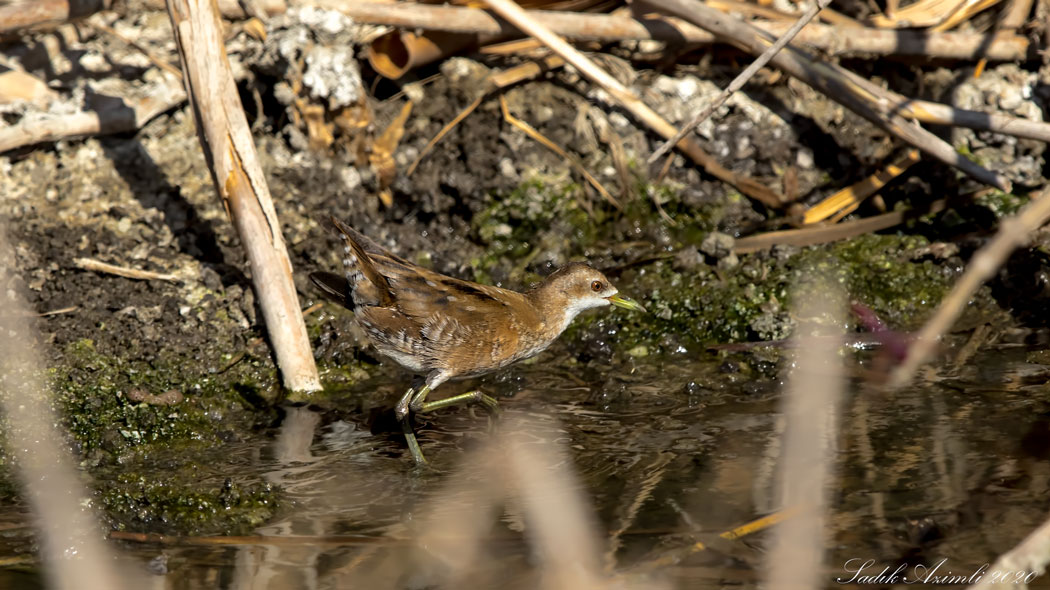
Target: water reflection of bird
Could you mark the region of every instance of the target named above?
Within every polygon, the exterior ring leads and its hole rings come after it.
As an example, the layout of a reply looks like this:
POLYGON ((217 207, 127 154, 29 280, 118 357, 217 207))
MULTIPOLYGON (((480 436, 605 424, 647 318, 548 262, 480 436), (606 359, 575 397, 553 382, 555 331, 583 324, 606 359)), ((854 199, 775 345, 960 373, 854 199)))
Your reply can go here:
POLYGON ((623 297, 601 272, 583 263, 572 263, 558 270, 524 293, 452 278, 421 267, 396 256, 342 222, 331 219, 344 243, 345 276, 324 272, 312 273, 311 280, 325 293, 355 313, 356 320, 380 354, 390 358, 404 368, 425 376, 425 384, 417 391, 412 387, 400 398, 395 411, 416 462, 426 463, 409 422, 409 412, 427 412, 459 403, 477 402, 494 411, 499 407, 496 401, 478 390, 427 403, 428 394, 445 381, 482 375, 535 355, 546 349, 582 310, 611 305, 644 311, 641 305, 623 297))

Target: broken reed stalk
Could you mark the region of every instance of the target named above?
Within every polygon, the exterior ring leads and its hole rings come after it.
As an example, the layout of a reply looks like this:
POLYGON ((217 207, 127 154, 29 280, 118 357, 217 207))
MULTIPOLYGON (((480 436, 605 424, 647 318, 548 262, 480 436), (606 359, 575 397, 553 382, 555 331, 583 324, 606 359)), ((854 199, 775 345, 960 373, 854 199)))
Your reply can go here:
POLYGON ((198 134, 217 191, 224 203, 247 253, 254 287, 285 387, 293 392, 313 392, 321 389, 320 383, 292 277, 292 268, 281 233, 281 228, 257 154, 225 51, 221 23, 212 0, 168 0, 168 10, 180 56, 185 84, 194 112, 198 134))
POLYGON ((951 291, 941 302, 934 314, 916 335, 903 362, 890 376, 889 387, 900 387, 910 382, 921 366, 931 357, 938 342, 961 314, 977 289, 997 272, 1014 250, 1027 243, 1030 234, 1050 220, 1050 187, 1044 187, 1018 214, 1002 221, 997 234, 972 257, 962 277, 956 282, 951 291))
MULTIPOLYGON (((931 156, 966 173, 979 181, 1006 191, 1011 190, 1011 184, 1007 179, 971 161, 955 151, 951 145, 902 116, 888 104, 886 93, 872 84, 858 82, 858 76, 850 76, 846 70, 836 65, 815 61, 804 52, 789 45, 785 50, 775 55, 771 62, 781 69, 870 121, 891 135, 916 147, 931 156)), ((753 54, 761 54, 771 42, 764 33, 746 23, 707 6, 697 0, 646 0, 647 4, 662 11, 687 20, 714 33, 728 42, 753 54)))
POLYGON ((113 0, 16 0, 0 4, 0 35, 34 27, 59 25, 70 21, 80 19, 100 11, 109 10, 113 4, 113 0))
POLYGON ((50 142, 77 137, 120 133, 139 129, 155 117, 175 107, 187 99, 181 84, 159 84, 147 97, 137 99, 106 97, 112 100, 96 101, 100 106, 96 110, 62 115, 53 114, 26 116, 16 124, 0 128, 0 153, 38 143, 50 142))
MULTIPOLYGON (((219 12, 223 17, 231 19, 241 19, 253 16, 246 7, 257 8, 267 16, 273 16, 281 14, 287 11, 287 3, 283 0, 252 0, 243 2, 239 0, 216 0, 219 12)), ((166 6, 166 0, 144 0, 144 4, 151 9, 164 10, 166 6)))
POLYGON ((794 24, 744 70, 734 78, 726 88, 688 123, 680 128, 674 136, 656 149, 647 160, 650 165, 656 162, 661 156, 669 151, 687 134, 703 122, 735 92, 742 88, 745 84, 798 34, 804 26, 810 22, 822 10, 829 4, 831 0, 820 0, 808 9, 794 24))
MULTIPOLYGON (((851 28, 848 35, 843 35, 840 26, 810 24, 798 35, 798 41, 835 57, 852 56, 884 55, 973 60, 982 59, 1009 61, 1035 59, 1035 50, 1025 37, 1008 32, 994 34, 951 32, 934 33, 910 30, 883 30, 871 28, 851 28)), ((338 10, 359 22, 417 29, 510 36, 519 32, 515 27, 481 9, 465 7, 404 2, 387 3, 364 1, 347 2, 343 0, 305 0, 305 4, 338 10)), ((711 33, 679 19, 647 16, 634 18, 616 15, 529 10, 528 14, 560 36, 578 40, 612 41, 629 40, 657 40, 680 44, 710 44, 717 40, 711 33)), ((791 25, 783 22, 751 21, 753 25, 775 36, 783 34, 791 25)))
MULTIPOLYGON (((596 84, 638 120, 663 137, 670 139, 678 130, 642 101, 638 96, 584 55, 530 16, 512 0, 485 0, 491 8, 518 28, 541 42, 572 65, 584 76, 596 84)), ((683 138, 677 147, 711 175, 738 188, 742 193, 772 208, 780 208, 785 201, 779 194, 751 178, 734 173, 721 165, 697 143, 690 138, 683 138)))

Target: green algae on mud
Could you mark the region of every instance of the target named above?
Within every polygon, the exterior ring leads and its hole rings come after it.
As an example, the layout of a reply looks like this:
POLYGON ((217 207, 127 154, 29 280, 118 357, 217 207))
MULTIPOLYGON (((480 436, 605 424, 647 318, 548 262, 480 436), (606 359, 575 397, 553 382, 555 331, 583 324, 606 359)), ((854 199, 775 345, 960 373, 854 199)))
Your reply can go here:
MULTIPOLYGON (((893 329, 910 329, 926 317, 947 291, 959 270, 952 265, 938 264, 921 254, 930 245, 925 237, 901 234, 864 235, 844 242, 802 249, 782 247, 746 256, 734 268, 718 268, 700 262, 685 270, 665 259, 625 270, 616 280, 616 286, 648 307, 650 314, 591 314, 581 317, 565 334, 569 342, 595 338, 595 332, 617 336, 609 339, 620 351, 670 352, 703 344, 777 340, 790 336, 794 323, 789 314, 791 288, 807 273, 817 273, 844 287, 852 300, 870 307, 893 329)), ((579 186, 553 187, 535 178, 492 204, 473 220, 474 232, 488 249, 482 258, 473 261, 477 279, 487 280, 495 267, 513 267, 510 277, 522 272, 541 251, 544 257, 567 259, 600 249, 597 245, 623 242, 625 228, 658 228, 673 237, 671 251, 697 247, 707 234, 720 225, 741 196, 728 192, 700 209, 685 206, 676 187, 638 183, 622 214, 599 213, 611 217, 601 224, 587 215, 571 195, 579 186), (664 208, 665 217, 656 208, 657 201, 664 208), (676 221, 673 227, 665 221, 670 217, 676 221)))
POLYGON ((202 482, 198 462, 187 458, 188 453, 180 452, 183 456, 176 460, 161 462, 166 469, 158 470, 155 458, 142 459, 105 479, 98 494, 99 504, 117 529, 180 535, 243 534, 263 524, 272 517, 279 504, 279 490, 270 484, 244 476, 216 481, 202 482))
POLYGON ((592 326, 580 326, 578 330, 616 330, 618 346, 625 350, 644 345, 648 348, 670 352, 679 347, 692 348, 704 344, 777 340, 789 337, 795 323, 790 316, 792 288, 809 274, 816 274, 844 287, 851 299, 873 309, 893 329, 907 329, 915 326, 930 313, 949 288, 957 271, 929 260, 912 260, 912 254, 927 244, 925 238, 916 236, 866 235, 855 239, 820 248, 788 249, 745 256, 737 267, 727 270, 701 265, 690 271, 675 271, 670 263, 661 261, 634 273, 622 284, 651 311, 645 316, 591 317, 592 326))
POLYGON ((486 246, 485 255, 470 261, 477 282, 492 283, 491 272, 497 268, 512 267, 508 274, 512 280, 526 282, 539 280, 538 275, 525 276, 524 269, 539 253, 564 252, 574 253, 594 241, 604 215, 600 209, 594 209, 594 219, 580 204, 582 187, 574 184, 567 184, 555 189, 538 176, 522 184, 514 191, 500 198, 493 198, 488 207, 473 217, 471 227, 478 240, 486 246))
POLYGON ((106 462, 104 455, 118 454, 132 447, 148 444, 161 444, 183 440, 225 441, 251 430, 258 422, 272 419, 262 391, 273 387, 273 379, 266 368, 254 367, 252 361, 241 361, 224 373, 212 374, 200 371, 192 359, 179 357, 173 354, 170 358, 148 362, 96 353, 92 340, 81 340, 67 347, 65 357, 70 365, 52 370, 52 386, 70 432, 82 455, 95 458, 95 462, 106 462), (142 390, 154 394, 175 390, 184 393, 183 401, 174 405, 154 405, 136 401, 128 394, 133 390, 142 390))
POLYGON ((215 455, 226 445, 245 438, 277 417, 267 398, 275 383, 269 363, 242 359, 223 371, 212 373, 190 358, 180 358, 177 351, 151 362, 100 354, 91 340, 82 340, 67 346, 62 355, 67 365, 49 371, 55 402, 82 463, 92 475, 99 503, 111 525, 119 529, 184 534, 227 533, 246 530, 265 521, 277 505, 277 492, 260 480, 210 482, 201 477, 201 465, 215 465, 215 455), (182 400, 170 405, 143 403, 128 393, 137 391, 155 394, 178 390, 182 400))

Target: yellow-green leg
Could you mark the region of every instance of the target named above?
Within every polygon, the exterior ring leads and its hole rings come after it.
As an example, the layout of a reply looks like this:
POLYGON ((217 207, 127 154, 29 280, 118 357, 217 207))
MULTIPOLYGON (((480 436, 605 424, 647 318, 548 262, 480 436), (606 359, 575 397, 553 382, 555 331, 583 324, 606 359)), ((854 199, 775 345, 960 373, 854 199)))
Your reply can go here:
POLYGON ((480 391, 473 391, 431 402, 424 401, 431 390, 430 385, 425 385, 417 392, 411 387, 399 401, 395 408, 395 413, 401 426, 411 453, 416 463, 422 465, 427 463, 410 423, 410 411, 424 413, 463 403, 478 403, 482 405, 492 414, 498 414, 499 408, 498 401, 480 391))
POLYGON ((414 411, 423 412, 428 412, 458 404, 465 403, 479 403, 492 413, 498 413, 499 409, 499 404, 497 400, 479 391, 476 390, 436 401, 424 403, 420 401, 417 405, 416 399, 412 401, 411 407, 414 411))
MULTIPOLYGON (((400 424, 406 439, 411 454, 418 465, 423 465, 427 463, 419 445, 411 425, 409 413, 410 409, 410 405, 416 395, 414 388, 409 388, 399 401, 395 407, 395 414, 400 424)), ((429 390, 429 386, 424 385, 419 393, 424 396, 429 390)))

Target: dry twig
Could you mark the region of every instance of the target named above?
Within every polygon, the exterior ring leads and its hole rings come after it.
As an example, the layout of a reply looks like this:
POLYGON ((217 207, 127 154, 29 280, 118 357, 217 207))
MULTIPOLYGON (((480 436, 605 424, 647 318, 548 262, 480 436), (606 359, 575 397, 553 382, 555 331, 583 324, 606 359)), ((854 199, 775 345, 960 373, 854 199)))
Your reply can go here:
POLYGON ((120 33, 111 27, 101 22, 90 22, 90 26, 103 32, 117 39, 135 49, 145 56, 151 63, 169 73, 181 81, 182 77, 181 71, 163 59, 155 55, 150 49, 120 33))
MULTIPOLYGON (((599 193, 603 198, 617 209, 622 211, 622 206, 604 187, 600 182, 589 173, 579 160, 568 153, 555 143, 544 136, 529 124, 511 115, 505 96, 501 95, 499 99, 503 115, 505 120, 563 158, 583 176, 599 193)), ((589 206, 583 205, 589 210, 589 206)))
POLYGON ((139 129, 155 117, 177 106, 186 99, 183 89, 175 84, 157 86, 147 97, 129 103, 127 99, 108 97, 105 101, 97 100, 95 110, 67 115, 28 115, 17 124, 0 129, 0 153, 34 144, 78 137, 126 132, 139 129))
MULTIPOLYGON (((1036 58, 1034 49, 1025 37, 1008 32, 992 34, 960 32, 931 33, 926 31, 894 30, 854 27, 844 36, 841 27, 811 23, 798 36, 798 42, 816 48, 831 56, 886 55, 973 60, 982 58, 1010 61, 1036 58)), ((342 0, 309 0, 310 4, 341 11, 359 22, 403 27, 409 29, 444 30, 456 32, 496 35, 510 35, 519 33, 512 25, 482 10, 475 8, 402 2, 387 3, 364 1, 346 2, 342 0)), ((714 35, 687 22, 672 18, 646 16, 634 18, 616 15, 571 13, 531 10, 527 13, 560 36, 581 40, 611 41, 648 39, 691 44, 709 44, 717 41, 714 35)), ((752 21, 753 25, 774 36, 782 35, 791 25, 787 22, 752 21)))
MULTIPOLYGON (((518 5, 511 0, 485 0, 495 11, 526 33, 542 42, 576 68, 579 72, 601 88, 645 125, 665 138, 671 138, 677 131, 674 127, 648 106, 630 90, 592 61, 544 26, 533 19, 518 5)), ((685 138, 676 146, 713 176, 736 187, 744 194, 770 207, 779 208, 784 201, 779 194, 753 179, 735 173, 722 166, 690 138, 685 138)))
POLYGON ((947 331, 963 311, 973 295, 982 284, 996 273, 1013 251, 1027 243, 1030 234, 1050 220, 1050 188, 1045 188, 1016 215, 1002 221, 996 235, 972 257, 965 272, 949 293, 941 302, 932 318, 928 320, 916 335, 904 361, 891 375, 889 383, 891 387, 900 387, 910 382, 919 368, 929 359, 942 335, 947 331))
POLYGON ((321 388, 292 276, 292 268, 281 233, 281 229, 257 154, 225 51, 220 20, 212 0, 168 0, 168 10, 180 55, 186 88, 194 110, 198 133, 218 193, 226 206, 248 255, 254 288, 260 304, 285 387, 295 392, 313 392, 321 388))
POLYGON ((429 152, 457 125, 461 122, 481 104, 487 94, 492 91, 502 89, 522 81, 534 78, 543 73, 563 66, 565 62, 561 57, 554 55, 548 55, 539 60, 528 62, 503 71, 491 74, 476 99, 467 106, 448 123, 429 141, 406 171, 406 176, 410 176, 429 152))
POLYGON ((729 85, 688 123, 682 127, 674 136, 656 149, 648 159, 648 163, 652 164, 666 153, 688 133, 696 128, 704 121, 734 93, 741 88, 763 67, 797 35, 805 25, 809 23, 817 14, 829 4, 831 0, 818 0, 772 45, 731 81, 729 85))
POLYGON ((179 278, 172 274, 141 270, 123 267, 88 258, 76 258, 73 262, 79 268, 86 270, 111 274, 127 278, 139 280, 162 280, 172 282, 178 282, 179 278))
MULTIPOLYGON (((880 127, 888 133, 916 147, 935 158, 968 174, 981 182, 1008 191, 1012 186, 1007 179, 963 157, 948 143, 912 122, 893 109, 893 102, 884 90, 836 65, 814 61, 810 56, 790 45, 771 60, 775 65, 880 127)), ((746 23, 707 6, 697 0, 648 0, 648 3, 676 16, 689 20, 753 54, 761 54, 770 43, 765 34, 746 23)))

